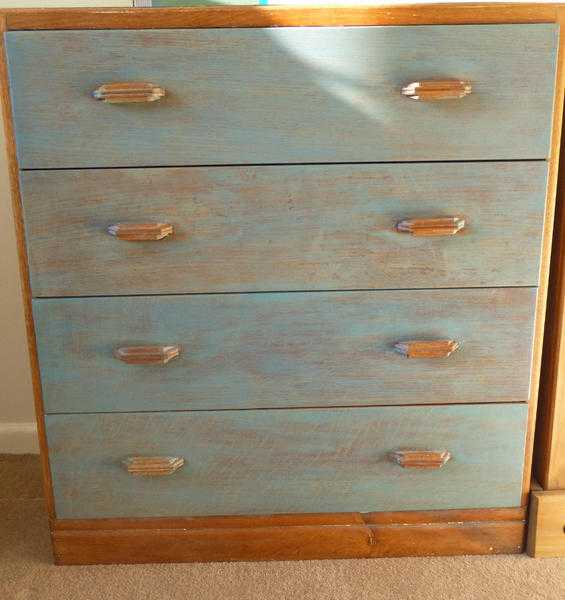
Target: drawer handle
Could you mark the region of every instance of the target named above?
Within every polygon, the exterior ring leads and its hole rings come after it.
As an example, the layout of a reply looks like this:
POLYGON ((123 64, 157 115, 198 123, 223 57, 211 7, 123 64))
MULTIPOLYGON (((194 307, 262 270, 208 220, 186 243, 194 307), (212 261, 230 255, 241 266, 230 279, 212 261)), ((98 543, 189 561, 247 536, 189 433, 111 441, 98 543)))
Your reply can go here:
POLYGON ((444 466, 450 460, 451 456, 450 452, 446 450, 440 451, 406 450, 396 450, 390 454, 391 459, 399 465, 404 468, 431 469, 438 469, 444 466))
POLYGON ((168 223, 147 223, 133 224, 117 223, 109 226, 107 230, 109 234, 126 241, 157 241, 165 238, 173 234, 173 226, 168 223))
POLYGON ((152 476, 158 476, 169 475, 181 468, 184 464, 184 457, 153 457, 133 456, 125 459, 123 463, 127 470, 131 475, 152 476))
POLYGON ((402 88, 402 95, 412 99, 426 102, 435 101, 459 99, 471 94, 472 90, 472 86, 469 81, 459 80, 422 80, 424 81, 413 82, 407 85, 402 88))
POLYGON ((446 358, 459 349, 460 344, 453 340, 420 341, 416 340, 409 341, 397 342, 394 347, 397 352, 408 358, 446 358))
POLYGON ((397 223, 395 227, 397 232, 405 233, 409 233, 414 236, 419 237, 448 236, 455 235, 464 228, 466 224, 465 219, 457 217, 447 217, 443 218, 434 218, 406 219, 397 223))
POLYGON ((138 346, 120 347, 114 350, 114 356, 121 361, 128 364, 137 365, 164 365, 176 358, 180 355, 180 345, 168 345, 166 346, 138 346))
POLYGON ((118 83, 110 83, 102 85, 92 92, 92 96, 96 99, 108 103, 140 103, 157 101, 166 95, 165 89, 152 83, 146 82, 120 82, 118 83))

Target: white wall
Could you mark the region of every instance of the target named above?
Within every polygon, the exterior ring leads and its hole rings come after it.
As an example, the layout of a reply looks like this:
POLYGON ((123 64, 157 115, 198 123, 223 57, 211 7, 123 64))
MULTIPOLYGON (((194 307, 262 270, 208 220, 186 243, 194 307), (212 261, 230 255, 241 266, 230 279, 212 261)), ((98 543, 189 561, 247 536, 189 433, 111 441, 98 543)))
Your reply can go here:
POLYGON ((33 424, 34 416, 31 381, 25 334, 25 326, 22 303, 14 226, 11 208, 11 201, 3 127, 0 133, 0 273, 2 284, 0 288, 0 452, 14 452, 31 451, 36 448, 33 424))

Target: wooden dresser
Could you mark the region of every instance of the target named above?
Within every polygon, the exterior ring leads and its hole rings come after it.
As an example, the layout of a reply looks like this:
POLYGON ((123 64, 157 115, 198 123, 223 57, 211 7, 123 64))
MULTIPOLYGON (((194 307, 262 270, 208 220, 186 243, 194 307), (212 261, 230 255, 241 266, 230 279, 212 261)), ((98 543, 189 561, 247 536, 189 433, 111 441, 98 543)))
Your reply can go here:
POLYGON ((492 5, 330 9, 246 8, 7 11, 3 12, 5 108, 12 154, 13 193, 19 231, 46 487, 56 562, 63 564, 162 561, 281 559, 521 552, 524 539, 548 274, 563 96, 559 37, 560 5, 492 5))

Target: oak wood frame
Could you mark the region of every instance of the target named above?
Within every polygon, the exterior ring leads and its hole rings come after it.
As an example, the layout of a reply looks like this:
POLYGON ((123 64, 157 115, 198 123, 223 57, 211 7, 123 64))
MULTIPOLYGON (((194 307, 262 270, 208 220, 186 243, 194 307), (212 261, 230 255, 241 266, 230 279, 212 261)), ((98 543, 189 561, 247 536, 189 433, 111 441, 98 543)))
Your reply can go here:
POLYGON ((249 517, 242 516, 224 517, 128 519, 62 520, 55 523, 52 532, 55 562, 63 565, 158 562, 179 562, 353 558, 405 556, 521 553, 524 544, 526 510, 518 509, 457 510, 391 513, 361 513, 277 515, 249 517))
MULTIPOLYGON (((547 308, 546 331, 543 352, 543 360, 540 384, 538 422, 536 431, 534 472, 536 479, 544 490, 565 490, 565 208, 563 204, 565 200, 565 160, 561 159, 559 166, 553 249, 547 308)), ((565 145, 565 137, 562 137, 562 146, 565 145)))
MULTIPOLYGON (((525 527, 525 509, 495 509, 393 513, 297 515, 258 517, 226 517, 182 519, 57 520, 55 510, 45 433, 40 377, 31 307, 31 294, 20 197, 19 177, 3 33, 13 30, 181 28, 335 26, 525 23, 565 23, 565 4, 495 4, 474 3, 455 5, 444 4, 338 8, 252 7, 219 7, 152 9, 8 9, 0 11, 0 71, 1 99, 8 147, 10 179, 25 307, 26 323, 47 504, 56 562, 60 564, 173 561, 365 557, 446 554, 476 554, 521 552, 525 527)), ((532 365, 532 377, 523 487, 523 506, 528 500, 547 293, 564 98, 564 40, 560 36, 547 197, 532 365)))
MULTIPOLYGON (((565 157, 556 163, 557 179, 555 221, 550 272, 544 342, 535 439, 533 472, 541 487, 532 493, 529 510, 527 552, 535 558, 565 556, 565 328, 565 205, 565 157)), ((561 156, 564 157, 565 136, 561 135, 561 156)))

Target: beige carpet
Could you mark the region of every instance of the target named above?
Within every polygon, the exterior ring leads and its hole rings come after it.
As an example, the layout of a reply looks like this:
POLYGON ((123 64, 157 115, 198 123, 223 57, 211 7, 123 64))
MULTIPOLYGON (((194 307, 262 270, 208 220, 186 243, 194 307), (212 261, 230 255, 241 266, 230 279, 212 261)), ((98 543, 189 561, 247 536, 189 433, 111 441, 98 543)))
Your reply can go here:
POLYGON ((413 600, 565 600, 565 559, 534 560, 523 556, 390 559, 330 561, 197 564, 76 567, 56 567, 51 564, 50 545, 41 491, 39 462, 36 456, 0 456, 0 600, 247 600, 413 600))

